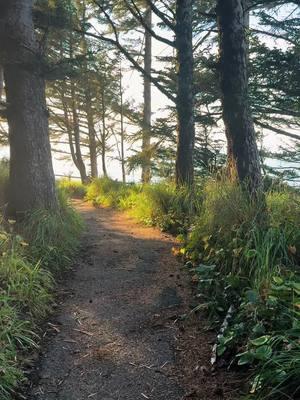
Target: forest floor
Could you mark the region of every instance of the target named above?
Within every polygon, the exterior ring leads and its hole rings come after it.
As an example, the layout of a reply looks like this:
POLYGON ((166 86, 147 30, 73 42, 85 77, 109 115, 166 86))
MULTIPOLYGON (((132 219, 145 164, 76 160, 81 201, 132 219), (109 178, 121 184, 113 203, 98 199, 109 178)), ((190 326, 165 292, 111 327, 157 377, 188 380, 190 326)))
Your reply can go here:
POLYGON ((182 268, 182 263, 172 255, 171 248, 177 245, 175 239, 155 229, 142 226, 123 213, 105 208, 96 209, 86 203, 77 201, 75 206, 85 219, 86 227, 79 256, 75 261, 72 272, 68 273, 58 287, 58 305, 55 313, 46 326, 38 360, 30 376, 30 384, 25 399, 36 400, 136 400, 141 399, 170 400, 191 399, 231 399, 236 397, 240 383, 237 377, 223 370, 212 372, 209 363, 214 334, 205 329, 205 320, 196 314, 190 314, 193 299, 190 278, 182 268), (187 313, 189 318, 182 318, 187 313))

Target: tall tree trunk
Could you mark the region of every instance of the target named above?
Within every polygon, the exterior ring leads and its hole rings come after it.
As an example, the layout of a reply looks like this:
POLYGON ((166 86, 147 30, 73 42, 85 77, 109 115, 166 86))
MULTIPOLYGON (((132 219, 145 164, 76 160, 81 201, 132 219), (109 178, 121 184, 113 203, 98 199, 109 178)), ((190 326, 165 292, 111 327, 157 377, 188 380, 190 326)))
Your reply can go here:
POLYGON ((45 97, 45 83, 42 76, 39 49, 34 30, 32 16, 32 0, 12 0, 8 1, 0 0, 0 7, 1 11, 0 18, 0 58, 3 62, 6 86, 6 92, 7 102, 9 106, 7 114, 9 129, 10 158, 9 199, 9 214, 18 216, 29 210, 37 208, 57 209, 57 202, 48 127, 48 114, 45 97))
POLYGON ((101 88, 101 97, 102 117, 102 122, 101 141, 101 149, 102 167, 103 175, 107 177, 106 160, 106 112, 105 97, 104 88, 101 88))
MULTIPOLYGON (((143 123, 142 130, 143 128, 142 145, 142 151, 144 155, 144 162, 142 166, 142 183, 149 183, 151 179, 151 160, 150 155, 151 133, 151 82, 149 78, 151 74, 152 60, 152 35, 146 28, 145 33, 145 40, 144 63, 144 69, 147 75, 144 76, 144 102, 143 119, 143 123)), ((145 18, 145 22, 150 29, 152 25, 152 14, 151 7, 148 7, 146 11, 145 18)))
POLYGON ((88 90, 85 90, 85 101, 86 99, 85 107, 87 119, 88 128, 89 148, 89 153, 91 168, 91 177, 93 178, 97 178, 98 176, 97 149, 96 133, 95 129, 93 113, 92 104, 92 100, 90 94, 88 90))
POLYGON ((2 100, 3 93, 4 87, 4 72, 3 67, 0 63, 0 103, 2 100))
POLYGON ((193 54, 192 31, 192 0, 177 0, 176 5, 176 40, 178 72, 178 88, 176 106, 177 110, 178 128, 176 166, 176 183, 178 186, 185 185, 193 185, 194 174, 193 161, 195 136, 194 115, 193 73, 193 54))
POLYGON ((120 64, 120 104, 121 108, 120 113, 120 132, 121 152, 120 151, 121 158, 122 178, 123 183, 126 183, 126 179, 125 160, 125 150, 124 145, 125 141, 124 134, 124 119, 123 100, 123 96, 122 77, 122 69, 120 64))
MULTIPOLYGON (((85 34, 82 34, 82 48, 85 59, 84 62, 85 84, 85 88, 84 92, 85 98, 85 109, 87 120, 88 128, 89 148, 89 152, 91 172, 91 178, 97 178, 98 176, 97 150, 96 132, 95 128, 93 111, 92 104, 92 94, 91 96, 92 89, 90 80, 90 76, 88 68, 88 44, 86 39, 85 34)), ((79 0, 81 1, 77 2, 79 10, 82 5, 82 22, 85 23, 86 19, 86 5, 84 0, 79 0)), ((84 30, 84 27, 81 28, 84 30)))
MULTIPOLYGON (((81 150, 80 129, 78 111, 77 106, 76 89, 75 82, 71 76, 70 83, 71 106, 72 120, 72 125, 74 137, 75 152, 75 156, 78 163, 75 164, 79 171, 82 183, 88 183, 88 177, 86 172, 86 168, 84 163, 82 154, 81 150)), ((69 41, 69 54, 70 60, 73 60, 73 55, 74 51, 73 46, 73 34, 71 31, 69 41)), ((71 141, 73 144, 73 140, 71 140, 71 141)))
POLYGON ((236 168, 237 174, 239 181, 247 184, 250 193, 255 193, 261 187, 261 174, 258 150, 255 135, 254 126, 249 105, 248 94, 248 75, 247 71, 248 49, 245 23, 247 23, 247 16, 244 12, 244 0, 218 0, 217 10, 219 31, 220 49, 220 74, 222 97, 223 117, 228 144, 229 154, 229 159, 232 165, 232 168, 236 168))
POLYGON ((77 163, 77 167, 79 171, 82 183, 87 183, 88 181, 85 164, 84 163, 81 150, 80 133, 79 119, 78 114, 76 98, 76 93, 74 81, 71 78, 70 82, 71 88, 71 104, 73 121, 73 128, 75 148, 75 151, 77 163))
POLYGON ((70 150, 72 160, 77 169, 79 170, 78 164, 75 151, 73 139, 73 129, 71 125, 68 110, 68 106, 67 101, 65 97, 65 92, 66 88, 64 86, 59 90, 60 98, 61 96, 62 107, 64 118, 64 124, 65 124, 68 136, 68 139, 70 150))

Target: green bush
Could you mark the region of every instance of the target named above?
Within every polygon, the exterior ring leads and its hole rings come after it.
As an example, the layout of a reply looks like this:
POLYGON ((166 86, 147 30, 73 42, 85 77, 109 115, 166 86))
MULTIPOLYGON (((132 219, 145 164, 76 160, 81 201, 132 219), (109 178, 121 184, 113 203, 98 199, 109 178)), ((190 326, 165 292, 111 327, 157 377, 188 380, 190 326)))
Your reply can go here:
POLYGON ((197 196, 192 196, 188 190, 184 188, 177 190, 174 184, 165 182, 150 185, 132 184, 126 185, 108 178, 100 178, 95 180, 88 186, 86 198, 95 205, 109 206, 128 211, 129 214, 144 224, 158 226, 163 230, 175 233, 179 233, 187 228, 190 222, 190 219, 198 206, 197 196))
POLYGON ((215 324, 221 323, 230 310, 234 310, 228 327, 218 338, 217 354, 227 360, 231 365, 250 366, 256 371, 253 375, 251 397, 280 399, 292 397, 295 389, 300 387, 300 375, 296 376, 292 371, 292 366, 299 370, 299 362, 296 350, 294 358, 292 350, 300 336, 299 310, 300 298, 299 254, 300 199, 298 194, 285 188, 280 191, 272 188, 266 194, 266 204, 251 201, 246 193, 236 184, 224 180, 210 179, 204 187, 202 209, 186 242, 185 253, 189 260, 188 265, 192 273, 198 277, 198 290, 206 308, 215 324), (277 360, 282 360, 281 366, 277 360))
POLYGON ((129 195, 130 187, 120 182, 111 179, 106 177, 95 179, 89 184, 87 190, 86 199, 92 202, 95 206, 114 207, 118 207, 121 200, 129 195))
POLYGON ((57 181, 57 185, 58 189, 65 192, 69 197, 74 198, 83 199, 86 195, 87 191, 87 187, 83 183, 79 181, 75 181, 67 178, 64 178, 57 181))

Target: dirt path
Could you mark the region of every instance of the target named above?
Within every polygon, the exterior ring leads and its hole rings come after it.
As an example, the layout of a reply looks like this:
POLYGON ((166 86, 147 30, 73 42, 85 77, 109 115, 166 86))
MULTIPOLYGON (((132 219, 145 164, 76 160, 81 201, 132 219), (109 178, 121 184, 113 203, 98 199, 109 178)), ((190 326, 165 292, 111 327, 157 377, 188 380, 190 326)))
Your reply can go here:
POLYGON ((135 400, 142 399, 168 400, 191 399, 219 399, 227 391, 224 377, 208 376, 204 363, 209 357, 208 342, 212 337, 201 330, 201 323, 190 322, 186 325, 176 322, 179 316, 189 311, 190 290, 186 277, 179 272, 180 265, 170 251, 175 242, 170 236, 162 234, 157 230, 140 226, 125 215, 109 209, 97 209, 80 202, 77 206, 86 221, 87 229, 82 242, 82 250, 73 272, 60 289, 60 305, 47 330, 38 365, 33 375, 27 400, 135 400), (193 388, 192 381, 197 387, 193 388))

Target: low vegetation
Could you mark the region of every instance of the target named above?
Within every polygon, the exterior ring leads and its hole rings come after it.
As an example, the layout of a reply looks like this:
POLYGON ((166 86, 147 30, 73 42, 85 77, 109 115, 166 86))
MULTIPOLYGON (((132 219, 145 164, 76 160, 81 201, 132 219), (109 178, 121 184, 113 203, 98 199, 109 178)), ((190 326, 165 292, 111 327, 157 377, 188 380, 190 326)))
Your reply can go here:
POLYGON ((96 206, 100 205, 113 207, 126 211, 137 220, 147 225, 154 225, 159 227, 163 230, 176 234, 183 233, 190 224, 190 220, 194 215, 199 205, 199 198, 200 194, 193 197, 187 189, 183 188, 178 190, 174 184, 166 182, 146 185, 138 184, 125 184, 105 178, 95 179, 88 187, 86 198, 96 206))
POLYGON ((67 266, 77 246, 77 241, 81 228, 81 222, 67 200, 69 196, 85 198, 96 206, 109 206, 125 211, 142 223, 155 226, 179 236, 182 243, 180 253, 185 257, 187 267, 197 285, 199 305, 194 311, 206 310, 212 326, 219 332, 212 356, 213 362, 250 372, 248 397, 258 399, 276 399, 295 398, 299 396, 300 380, 300 324, 299 320, 300 304, 299 252, 300 244, 300 197, 298 191, 283 185, 268 184, 265 194, 266 205, 262 208, 252 201, 239 185, 221 177, 214 177, 201 181, 192 195, 186 188, 178 190, 173 183, 163 182, 150 185, 125 184, 106 178, 95 179, 87 186, 68 180, 58 181, 59 211, 54 213, 38 210, 29 214, 21 225, 11 221, 1 223, 0 244, 1 255, 0 266, 0 321, 1 361, 0 390, 1 398, 9 399, 13 389, 24 379, 20 367, 23 352, 38 345, 37 324, 51 309, 53 299, 51 294, 54 283, 53 274, 67 266))
POLYGON ((295 398, 299 394, 300 384, 299 371, 300 367, 299 350, 300 328, 299 316, 300 304, 299 252, 300 240, 300 196, 289 188, 282 189, 271 188, 266 194, 267 210, 260 210, 256 203, 251 202, 239 186, 220 180, 209 180, 204 188, 202 210, 191 233, 187 236, 186 245, 184 249, 188 262, 188 266, 198 282, 198 290, 202 308, 206 308, 213 322, 219 324, 226 318, 229 325, 218 337, 216 353, 231 366, 251 367, 252 375, 250 392, 254 398, 295 398))
MULTIPOLYGON (((54 213, 38 210, 27 215, 23 223, 17 223, 13 220, 0 221, 0 362, 1 366, 0 375, 0 396, 1 400, 11 399, 16 389, 25 379, 22 369, 24 354, 30 350, 37 347, 39 339, 38 332, 38 324, 51 311, 53 304, 54 272, 62 271, 67 267, 78 246, 78 239, 82 226, 82 222, 69 203, 64 193, 59 191, 60 206, 58 211, 54 213)), ((6 182, 3 178, 0 189, 3 194, 6 182)))
POLYGON ((260 399, 266 398, 275 399, 296 398, 300 393, 300 360, 299 356, 300 324, 299 320, 300 306, 299 250, 300 246, 300 197, 297 191, 282 185, 267 185, 266 198, 266 207, 260 209, 238 185, 220 177, 214 177, 201 182, 193 196, 185 189, 177 190, 173 184, 163 183, 148 185, 127 185, 104 178, 95 180, 87 187, 87 199, 96 205, 109 206, 128 211, 132 216, 144 223, 158 226, 162 229, 177 234, 184 243, 181 251, 187 262, 187 266, 198 286, 199 309, 206 310, 212 325, 219 330, 225 320, 225 327, 218 336, 215 351, 212 355, 214 362, 223 361, 228 367, 251 371, 249 397, 260 399))
POLYGON ((57 185, 60 190, 60 191, 64 192, 70 196, 70 197, 80 199, 85 197, 87 191, 87 187, 81 181, 73 180, 66 178, 62 179, 60 179, 57 183, 57 185))
POLYGON ((7 185, 9 175, 8 162, 6 159, 0 159, 0 210, 3 206, 4 207, 6 201, 7 185))

